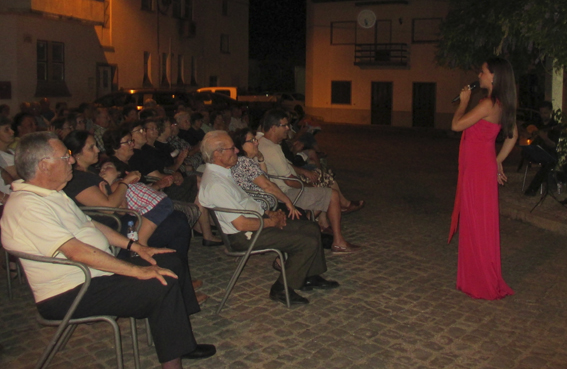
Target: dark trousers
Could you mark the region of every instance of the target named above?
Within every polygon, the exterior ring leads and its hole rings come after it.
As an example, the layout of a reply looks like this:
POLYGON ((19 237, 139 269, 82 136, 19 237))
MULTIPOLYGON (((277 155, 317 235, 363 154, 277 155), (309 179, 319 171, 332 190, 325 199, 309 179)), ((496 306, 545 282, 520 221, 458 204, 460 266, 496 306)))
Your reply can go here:
MULTIPOLYGON (((271 248, 278 249, 287 253, 288 258, 285 264, 287 277, 288 286, 294 289, 298 289, 302 287, 306 277, 323 274, 327 269, 324 253, 321 242, 321 235, 319 227, 316 223, 298 220, 288 220, 284 230, 272 227, 263 229, 255 245, 255 249, 271 248)), ((244 232, 240 232, 235 234, 229 235, 229 239, 234 250, 246 250, 250 242, 246 237, 244 232)), ((281 274, 278 281, 283 282, 281 274)))
MULTIPOLYGON (((148 241, 148 246, 159 248, 170 248, 175 250, 178 257, 188 264, 188 254, 191 238, 191 232, 188 226, 187 218, 182 212, 174 210, 156 229, 148 241)), ((127 215, 121 219, 122 227, 121 233, 126 235, 127 231, 127 221, 137 219, 131 216, 127 215)), ((125 259, 129 257, 129 251, 121 249, 118 258, 125 259)))
MULTIPOLYGON (((170 254, 163 254, 154 256, 159 266, 172 270, 177 275, 178 279, 166 277, 167 286, 163 286, 157 279, 144 280, 118 275, 93 278, 87 291, 72 318, 78 318, 99 315, 108 315, 141 319, 148 318, 159 361, 163 363, 180 357, 196 349, 196 342, 193 334, 189 316, 200 311, 192 285, 189 269, 178 257, 170 254)), ((71 290, 43 301, 37 304, 38 311, 46 319, 62 319, 78 292, 81 285, 71 290)), ((138 257, 129 260, 134 264, 145 266, 150 264, 138 257)))

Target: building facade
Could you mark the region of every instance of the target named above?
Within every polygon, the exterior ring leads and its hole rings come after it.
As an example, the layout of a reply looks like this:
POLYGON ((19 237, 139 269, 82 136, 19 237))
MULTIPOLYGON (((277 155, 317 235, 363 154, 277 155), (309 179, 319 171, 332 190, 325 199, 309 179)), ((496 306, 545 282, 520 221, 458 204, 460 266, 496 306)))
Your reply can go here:
POLYGON ((439 37, 439 24, 448 12, 449 0, 402 0, 380 1, 307 0, 306 108, 307 113, 322 117, 327 121, 360 124, 380 124, 404 127, 424 127, 449 128, 455 108, 451 101, 463 86, 476 79, 476 74, 442 68, 436 65, 434 59, 436 43, 439 37))
POLYGON ((14 113, 19 103, 47 97, 53 102, 64 101, 73 107, 83 102, 91 102, 98 97, 119 88, 162 87, 196 88, 200 86, 228 85, 248 88, 248 18, 249 6, 246 0, 0 0, 0 31, 3 36, 0 40, 0 104, 8 104, 14 113))

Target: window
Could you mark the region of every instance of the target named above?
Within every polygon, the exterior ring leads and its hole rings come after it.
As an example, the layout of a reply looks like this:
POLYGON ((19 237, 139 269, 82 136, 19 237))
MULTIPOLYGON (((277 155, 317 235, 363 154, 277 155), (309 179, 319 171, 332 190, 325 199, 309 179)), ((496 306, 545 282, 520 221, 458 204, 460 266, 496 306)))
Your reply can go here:
POLYGON ((331 22, 331 45, 352 45, 356 43, 356 24, 353 20, 353 22, 331 22))
POLYGON ((182 18, 182 13, 181 0, 172 0, 172 17, 177 18, 182 18))
POLYGON ((229 42, 229 35, 223 34, 221 34, 221 40, 220 49, 221 53, 225 53, 228 54, 230 53, 229 42))
POLYGON ((222 15, 224 16, 228 16, 228 0, 222 0, 222 15))
POLYGON ((162 75, 161 76, 161 85, 164 86, 168 86, 169 84, 168 73, 168 53, 162 53, 161 66, 162 75))
POLYGON ((182 55, 178 55, 177 76, 177 85, 182 86, 184 85, 184 56, 182 55))
POLYGON ((155 0, 141 0, 141 8, 142 10, 151 11, 153 12, 154 11, 153 2, 155 0))
POLYGON ((37 40, 36 48, 37 76, 37 81, 36 96, 71 96, 65 82, 65 44, 61 42, 42 40, 37 40))
POLYGON ((412 43, 434 43, 439 41, 440 35, 440 26, 442 19, 440 18, 430 18, 426 19, 413 19, 412 24, 412 43))
POLYGON ((42 41, 38 40, 37 43, 37 79, 40 80, 47 81, 47 66, 48 62, 47 57, 48 53, 47 51, 48 45, 48 41, 42 41))
POLYGON ((216 76, 210 76, 209 79, 209 86, 212 87, 218 86, 218 77, 216 76))
POLYGON ((346 104, 351 105, 351 81, 331 81, 331 104, 346 104))
POLYGON ((151 53, 149 52, 144 52, 144 70, 143 83, 143 87, 153 87, 151 80, 151 53))
POLYGON ((184 18, 191 20, 193 20, 193 0, 183 0, 185 1, 184 18))
POLYGON ((64 66, 65 62, 64 49, 64 43, 58 42, 53 42, 38 40, 37 43, 37 79, 43 81, 65 81, 64 66))

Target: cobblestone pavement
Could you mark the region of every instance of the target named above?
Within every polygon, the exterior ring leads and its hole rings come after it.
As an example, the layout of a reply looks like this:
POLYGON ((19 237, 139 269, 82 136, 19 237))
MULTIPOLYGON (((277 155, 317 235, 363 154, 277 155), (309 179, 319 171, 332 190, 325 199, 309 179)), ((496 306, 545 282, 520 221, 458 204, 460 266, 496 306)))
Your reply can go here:
MULTIPOLYGON (((221 315, 213 314, 236 263, 219 249, 199 246, 200 239, 194 239, 190 254, 193 277, 204 280, 202 291, 210 296, 200 313, 191 319, 199 342, 217 344, 218 354, 206 360, 183 363, 190 368, 310 368, 567 368, 567 349, 564 344, 566 334, 567 260, 564 238, 560 233, 544 229, 546 222, 540 220, 547 214, 559 224, 564 223, 565 209, 550 199, 532 213, 543 228, 513 219, 528 211, 520 209, 537 200, 521 197, 518 183, 522 175, 515 172, 519 156, 515 151, 506 166, 511 182, 501 190, 503 216, 501 221, 503 274, 517 294, 498 301, 475 300, 455 290, 457 241, 446 244, 457 176, 458 139, 443 134, 365 126, 326 125, 318 138, 347 198, 367 200, 366 208, 344 217, 344 231, 348 240, 365 247, 361 254, 341 257, 329 256, 327 277, 341 282, 341 288, 332 291, 303 293, 312 302, 308 305, 289 309, 268 299, 269 287, 278 275, 271 267, 272 256, 256 256, 250 260, 221 315)), ((28 287, 16 284, 14 301, 5 297, 6 282, 3 276, 0 280, 0 344, 5 347, 0 356, 0 368, 30 368, 55 330, 38 326, 34 318, 35 310, 28 287)), ((109 329, 100 324, 79 327, 65 349, 55 357, 52 368, 114 368, 114 354, 109 329)), ((142 368, 159 368, 154 349, 146 345, 143 323, 138 321, 142 368)), ((133 368, 128 320, 119 322, 122 328, 125 366, 133 368)))

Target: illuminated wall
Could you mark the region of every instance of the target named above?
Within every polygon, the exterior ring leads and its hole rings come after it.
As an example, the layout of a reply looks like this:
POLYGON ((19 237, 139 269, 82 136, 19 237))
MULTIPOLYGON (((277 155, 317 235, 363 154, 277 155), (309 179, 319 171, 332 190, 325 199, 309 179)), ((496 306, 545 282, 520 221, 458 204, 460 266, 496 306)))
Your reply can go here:
MULTIPOLYGON (((388 5, 380 5, 376 2, 370 2, 365 6, 363 2, 355 1, 325 2, 308 0, 307 5, 307 46, 306 69, 306 110, 310 113, 322 117, 327 121, 360 124, 371 124, 371 82, 393 82, 393 98, 391 126, 412 126, 412 92, 414 82, 423 82, 436 83, 435 111, 435 128, 448 128, 455 108, 450 102, 455 95, 463 86, 476 78, 474 73, 467 74, 438 67, 434 62, 435 43, 418 43, 412 41, 413 20, 418 19, 442 18, 447 12, 448 1, 432 0, 387 1, 388 5), (348 22, 355 23, 357 35, 361 42, 385 41, 358 26, 357 18, 361 11, 366 9, 373 10, 378 21, 389 21, 391 27, 386 42, 408 44, 408 62, 406 67, 370 66, 355 66, 355 46, 351 44, 339 45, 331 43, 331 22, 348 22), (352 90, 351 105, 331 104, 331 81, 351 81, 352 90)), ((375 27, 372 32, 381 33, 375 27)))
MULTIPOLYGON (((11 99, 0 99, 0 104, 9 104, 14 115, 20 102, 37 100, 44 96, 38 95, 38 40, 45 40, 50 48, 52 42, 64 44, 64 80, 70 96, 50 96, 53 105, 59 101, 66 101, 72 106, 91 101, 114 88, 143 88, 145 66, 143 53, 149 54, 148 79, 154 87, 175 87, 182 81, 188 89, 193 81, 198 86, 208 86, 212 78, 220 85, 230 85, 247 88, 248 78, 248 1, 228 1, 225 8, 222 0, 175 0, 170 2, 134 0, 0 0, 0 48, 2 55, 0 59, 0 83, 8 81, 11 85, 11 99), (111 75, 110 85, 100 82, 108 70, 111 75), (186 4, 192 4, 192 11, 185 14, 186 4), (164 67, 167 86, 162 85, 164 67), (154 11, 159 3, 161 12, 154 11), (144 5, 149 5, 149 9, 142 9, 144 5)), ((47 60, 49 75, 53 71, 52 60, 47 60)))

